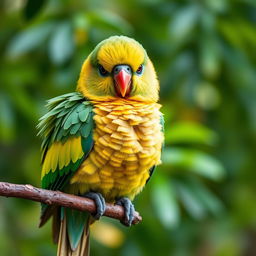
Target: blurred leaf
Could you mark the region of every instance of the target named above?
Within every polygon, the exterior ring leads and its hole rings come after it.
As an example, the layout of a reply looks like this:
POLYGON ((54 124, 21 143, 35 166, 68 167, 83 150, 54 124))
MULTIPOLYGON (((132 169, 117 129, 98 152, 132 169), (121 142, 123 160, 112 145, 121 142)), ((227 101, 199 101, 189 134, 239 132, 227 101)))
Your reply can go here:
POLYGON ((228 6, 228 1, 226 0, 206 0, 204 1, 210 9, 216 12, 221 13, 225 12, 228 6))
POLYGON ((171 96, 168 94, 174 90, 174 89, 179 87, 180 83, 184 81, 184 80, 187 76, 187 74, 192 72, 194 65, 193 61, 193 57, 190 53, 185 51, 180 54, 169 63, 168 62, 168 66, 166 69, 165 75, 161 85, 161 89, 160 93, 163 98, 167 98, 171 96))
POLYGON ((216 24, 217 18, 215 14, 214 16, 214 13, 207 9, 203 9, 205 10, 201 11, 200 20, 203 32, 203 33, 201 36, 202 40, 207 39, 208 36, 209 38, 209 35, 214 36, 212 35, 216 36, 216 38, 218 38, 217 35, 215 35, 216 31, 216 24), (206 38, 203 37, 206 36, 206 38))
POLYGON ((247 3, 253 7, 254 5, 256 8, 256 2, 253 0, 244 0, 245 3, 247 3))
POLYGON ((98 26, 104 28, 109 28, 107 27, 113 28, 124 34, 130 34, 132 30, 132 29, 131 25, 124 19, 120 16, 113 12, 111 12, 108 10, 94 10, 96 11, 91 11, 87 12, 87 16, 91 24, 95 25, 93 26, 98 26))
POLYGON ((28 19, 32 19, 35 15, 36 16, 43 6, 45 4, 45 0, 27 0, 27 3, 24 9, 24 13, 26 18, 28 19))
POLYGON ((206 188, 204 184, 194 177, 187 177, 181 181, 185 187, 189 189, 193 194, 194 196, 198 198, 198 199, 201 203, 208 211, 217 216, 218 215, 223 211, 223 206, 220 200, 211 192, 206 188))
POLYGON ((162 159, 164 165, 169 165, 173 167, 173 168, 178 167, 184 169, 188 171, 192 171, 203 176, 213 180, 220 180, 225 174, 224 168, 219 161, 211 156, 197 150, 192 149, 174 148, 168 148, 166 147, 163 152, 162 159))
POLYGON ((219 74, 220 68, 220 59, 218 46, 217 42, 215 38, 211 36, 212 37, 203 36, 205 37, 201 39, 200 56, 200 67, 205 77, 211 79, 216 79, 219 74))
POLYGON ((244 37, 251 45, 252 46, 254 46, 256 43, 256 30, 254 25, 250 24, 250 23, 243 20, 239 20, 238 27, 241 32, 241 33, 244 37))
POLYGON ((199 123, 185 121, 182 121, 174 123, 166 130, 165 136, 165 140, 166 144, 171 143, 191 143, 204 144, 212 146, 216 144, 217 140, 217 136, 216 133, 199 123))
POLYGON ((88 39, 89 22, 86 13, 78 13, 74 16, 73 21, 73 22, 75 30, 75 40, 76 44, 81 45, 83 45, 88 39))
POLYGON ((181 180, 176 180, 175 183, 178 193, 178 195, 183 203, 184 206, 191 215, 196 219, 200 219, 206 216, 208 211, 209 212, 217 216, 223 211, 223 206, 219 199, 213 195, 213 193, 208 190, 199 180, 194 177, 188 177, 181 180))
POLYGON ((208 82, 201 82, 195 89, 195 99, 199 106, 204 109, 207 110, 212 110, 219 106, 220 102, 220 95, 215 86, 211 84, 208 82))
POLYGON ((14 117, 12 107, 8 99, 5 94, 0 94, 0 135, 0 139, 5 142, 6 142, 10 141, 13 137, 14 133, 14 117))
POLYGON ((221 32, 226 40, 230 43, 230 45, 241 50, 245 50, 246 48, 245 44, 244 43, 244 39, 242 36, 238 36, 238 31, 236 26, 233 25, 236 23, 234 20, 221 20, 219 23, 219 27, 221 32))
POLYGON ((89 23, 87 15, 87 13, 83 12, 81 13, 76 13, 74 17, 73 18, 73 23, 75 28, 86 29, 90 28, 89 27, 89 23))
POLYGON ((8 89, 12 92, 11 97, 13 104, 16 107, 17 111, 33 122, 35 122, 36 121, 38 117, 37 114, 37 110, 35 102, 36 101, 32 98, 31 98, 27 90, 26 92, 25 88, 18 86, 14 87, 11 87, 8 89))
POLYGON ((49 45, 49 51, 50 57, 53 63, 57 64, 61 64, 68 60, 72 55, 74 51, 74 38, 72 28, 70 23, 68 22, 64 22, 57 25, 51 37, 49 45))
POLYGON ((200 200, 191 188, 192 187, 187 186, 187 184, 180 183, 176 183, 176 187, 178 192, 178 196, 179 196, 184 206, 191 216, 192 216, 196 219, 201 219, 206 216, 206 210, 204 206, 201 202, 200 200))
POLYGON ((162 175, 158 174, 155 178, 154 176, 154 181, 152 184, 152 198, 155 210, 157 214, 159 219, 165 227, 169 228, 177 225, 179 221, 179 208, 177 204, 175 192, 173 188, 172 183, 168 181, 168 179, 162 175))
POLYGON ((20 33, 14 37, 12 39, 7 48, 7 56, 13 58, 26 53, 31 50, 35 49, 45 41, 48 35, 49 35, 53 28, 53 23, 47 22, 46 23, 38 24, 28 28, 20 33))
POLYGON ((172 19, 172 21, 170 25, 170 32, 171 34, 177 42, 180 42, 187 39, 192 30, 195 26, 198 18, 199 11, 196 5, 188 5, 187 7, 181 8, 175 12, 175 14, 172 19))

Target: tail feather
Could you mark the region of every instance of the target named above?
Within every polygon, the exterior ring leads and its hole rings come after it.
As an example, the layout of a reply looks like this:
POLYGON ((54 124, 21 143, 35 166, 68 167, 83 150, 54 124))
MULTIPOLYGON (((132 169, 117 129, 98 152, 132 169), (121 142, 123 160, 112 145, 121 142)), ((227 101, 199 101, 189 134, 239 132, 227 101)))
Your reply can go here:
POLYGON ((68 256, 70 255, 68 251, 69 244, 66 229, 66 218, 64 218, 61 222, 60 230, 59 235, 58 248, 57 252, 57 256, 68 256))
POLYGON ((60 214, 61 210, 59 206, 58 208, 56 208, 52 215, 52 235, 53 241, 56 245, 58 243, 60 230, 61 221, 61 217, 60 214))
POLYGON ((50 218, 56 211, 59 207, 52 205, 54 206, 48 206, 44 204, 40 204, 42 205, 41 212, 39 227, 42 227, 50 218))
POLYGON ((69 239, 68 232, 68 222, 66 213, 61 221, 58 244, 57 256, 89 256, 90 250, 89 237, 89 233, 90 219, 88 216, 87 220, 87 223, 85 224, 83 232, 81 237, 79 240, 77 247, 73 250, 72 250, 69 239))

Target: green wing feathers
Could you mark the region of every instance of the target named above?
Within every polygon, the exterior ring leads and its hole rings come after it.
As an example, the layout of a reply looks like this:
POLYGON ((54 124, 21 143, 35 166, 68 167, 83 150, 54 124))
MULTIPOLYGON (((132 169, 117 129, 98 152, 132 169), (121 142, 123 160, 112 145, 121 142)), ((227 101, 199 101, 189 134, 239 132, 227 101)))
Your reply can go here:
POLYGON ((38 135, 44 138, 41 146, 42 152, 42 187, 55 190, 64 187, 61 184, 57 185, 60 181, 61 177, 73 172, 76 171, 84 157, 90 152, 93 144, 92 135, 94 123, 93 122, 93 118, 92 105, 87 101, 84 98, 80 93, 76 92, 63 95, 49 100, 47 105, 48 113, 41 118, 38 127, 39 131, 38 135))
MULTIPOLYGON (((42 182, 42 187, 51 190, 63 190, 72 176, 89 153, 93 145, 93 127, 94 127, 92 106, 80 93, 76 92, 63 95, 49 100, 47 106, 48 112, 40 119, 40 123, 38 124, 39 134, 43 139, 41 148, 42 152, 42 172, 41 176, 42 182)), ((42 213, 40 226, 44 224, 55 211, 54 207, 49 206, 42 204, 42 213)))

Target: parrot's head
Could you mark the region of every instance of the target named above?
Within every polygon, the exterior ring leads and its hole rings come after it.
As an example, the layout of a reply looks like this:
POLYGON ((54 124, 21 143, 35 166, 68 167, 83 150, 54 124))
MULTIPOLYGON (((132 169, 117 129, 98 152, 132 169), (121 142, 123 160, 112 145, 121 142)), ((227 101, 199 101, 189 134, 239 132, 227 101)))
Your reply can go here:
POLYGON ((157 78, 153 65, 142 45, 133 39, 123 36, 113 36, 99 43, 85 61, 82 67, 77 87, 77 90, 83 94, 87 98, 91 100, 102 101, 111 101, 120 98, 142 101, 149 102, 156 102, 158 99, 159 84, 157 78))

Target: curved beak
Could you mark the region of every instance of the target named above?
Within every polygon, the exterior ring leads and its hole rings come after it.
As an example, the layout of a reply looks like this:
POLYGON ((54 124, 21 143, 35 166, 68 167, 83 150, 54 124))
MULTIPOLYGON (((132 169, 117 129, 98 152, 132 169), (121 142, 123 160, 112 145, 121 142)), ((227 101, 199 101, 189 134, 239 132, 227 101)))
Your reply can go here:
POLYGON ((113 71, 113 75, 115 83, 115 87, 117 94, 124 98, 124 97, 128 96, 131 90, 131 85, 132 71, 130 66, 128 65, 118 65, 114 67, 113 71))

